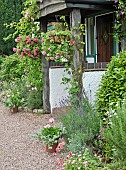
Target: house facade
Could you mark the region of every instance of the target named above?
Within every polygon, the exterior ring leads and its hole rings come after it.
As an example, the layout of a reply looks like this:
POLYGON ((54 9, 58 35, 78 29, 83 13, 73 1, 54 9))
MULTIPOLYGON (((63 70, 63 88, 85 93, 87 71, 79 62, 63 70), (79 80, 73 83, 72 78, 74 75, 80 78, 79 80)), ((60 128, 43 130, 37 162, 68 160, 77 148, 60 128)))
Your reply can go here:
MULTIPOLYGON (((85 23, 86 31, 84 38, 85 44, 84 50, 83 65, 85 71, 83 74, 83 85, 88 98, 92 103, 95 98, 95 94, 97 90, 102 76, 105 72, 106 64, 111 60, 111 56, 115 55, 119 50, 118 44, 113 37, 114 27, 114 19, 115 21, 114 12, 114 0, 88 0, 90 1, 84 0, 40 0, 38 1, 40 8, 41 15, 40 19, 42 30, 46 32, 47 28, 47 23, 52 22, 57 22, 62 15, 66 16, 66 19, 71 26, 72 24, 71 17, 74 13, 74 9, 79 9, 81 17, 81 23, 85 23)), ((49 78, 44 82, 49 81, 49 85, 47 82, 45 86, 48 84, 50 88, 50 91, 47 97, 49 100, 51 109, 51 113, 57 107, 61 107, 62 100, 64 100, 68 95, 67 91, 64 91, 64 85, 61 85, 62 77, 64 72, 64 68, 57 63, 52 62, 48 64, 48 71, 46 69, 46 73, 48 72, 49 78)), ((45 93, 47 94, 47 90, 45 93)))

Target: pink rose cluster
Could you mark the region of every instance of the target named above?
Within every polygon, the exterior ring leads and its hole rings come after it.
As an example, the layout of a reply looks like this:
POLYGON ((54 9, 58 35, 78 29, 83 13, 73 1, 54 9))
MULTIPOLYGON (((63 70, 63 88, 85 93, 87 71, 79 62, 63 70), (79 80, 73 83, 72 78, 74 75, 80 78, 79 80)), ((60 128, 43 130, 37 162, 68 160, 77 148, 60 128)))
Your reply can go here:
POLYGON ((20 36, 16 38, 15 41, 16 43, 17 41, 17 48, 14 47, 13 49, 13 53, 14 52, 18 55, 24 56, 28 56, 34 58, 38 58, 38 55, 39 47, 37 46, 39 42, 38 39, 39 38, 34 38, 34 39, 29 36, 26 37, 20 36), (20 47, 21 45, 21 49, 20 47), (23 49, 22 47, 23 45, 23 49))
POLYGON ((65 41, 64 42, 60 41, 62 42, 59 41, 57 44, 56 42, 52 40, 52 37, 47 37, 49 38, 42 37, 41 42, 45 45, 42 47, 44 47, 42 51, 41 50, 42 55, 46 57, 48 59, 52 61, 62 61, 62 59, 70 59, 72 54, 68 49, 74 48, 73 47, 75 43, 72 39, 69 43, 68 41, 66 46, 65 41), (53 46, 49 47, 49 45, 50 44, 53 46), (47 43, 47 47, 45 47, 46 45, 47 43), (59 49, 60 46, 60 51, 59 49))

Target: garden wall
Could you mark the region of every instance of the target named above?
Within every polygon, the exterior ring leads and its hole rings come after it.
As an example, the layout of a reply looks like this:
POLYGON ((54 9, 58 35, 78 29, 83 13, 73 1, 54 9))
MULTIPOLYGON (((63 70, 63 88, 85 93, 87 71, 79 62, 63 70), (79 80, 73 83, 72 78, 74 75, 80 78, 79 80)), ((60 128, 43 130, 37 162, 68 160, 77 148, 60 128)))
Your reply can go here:
MULTIPOLYGON (((55 109, 63 106, 62 103, 64 103, 68 95, 68 93, 65 89, 66 86, 62 84, 61 85, 63 75, 65 74, 64 72, 64 68, 55 68, 51 67, 49 71, 50 77, 50 95, 51 111, 53 112, 55 109)), ((98 86, 100 82, 102 75, 106 72, 104 71, 86 71, 83 75, 83 83, 86 94, 89 99, 89 100, 92 104, 95 99, 96 99, 95 94, 98 88, 98 86)), ((69 76, 68 74, 67 76, 69 76)))

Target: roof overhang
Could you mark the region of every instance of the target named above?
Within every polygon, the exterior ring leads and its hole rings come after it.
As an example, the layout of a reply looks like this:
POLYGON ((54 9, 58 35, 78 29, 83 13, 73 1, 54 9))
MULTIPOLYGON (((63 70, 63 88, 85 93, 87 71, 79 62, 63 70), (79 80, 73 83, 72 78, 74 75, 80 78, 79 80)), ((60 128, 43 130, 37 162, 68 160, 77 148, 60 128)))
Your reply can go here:
POLYGON ((114 0, 88 0, 90 1, 84 0, 49 0, 51 1, 45 0, 38 0, 40 8, 40 18, 41 18, 52 21, 55 20, 56 20, 56 16, 60 16, 64 15, 69 16, 69 15, 73 8, 79 8, 81 11, 82 17, 88 17, 90 15, 96 15, 102 12, 103 13, 110 12, 114 10, 113 6, 114 2, 114 0))

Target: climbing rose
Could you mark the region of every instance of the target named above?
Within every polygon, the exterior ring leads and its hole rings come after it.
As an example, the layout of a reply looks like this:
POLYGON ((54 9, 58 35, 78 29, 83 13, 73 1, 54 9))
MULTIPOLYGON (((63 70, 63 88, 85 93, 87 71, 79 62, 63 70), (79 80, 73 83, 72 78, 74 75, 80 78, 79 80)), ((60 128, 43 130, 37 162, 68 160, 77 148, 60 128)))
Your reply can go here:
POLYGON ((71 45, 73 46, 74 45, 74 41, 71 41, 70 44, 71 45))
POLYGON ((35 50, 38 51, 39 48, 37 46, 35 50))
POLYGON ((50 60, 54 60, 54 57, 50 57, 50 60))
POLYGON ((35 38, 34 41, 36 44, 38 42, 38 38, 35 38))
POLYGON ((56 58, 60 58, 61 54, 59 53, 57 53, 56 56, 56 58))
POLYGON ((42 37, 41 41, 44 42, 44 37, 42 37))
POLYGON ((42 55, 46 56, 44 55, 46 55, 46 51, 42 51, 42 55))
POLYGON ((35 49, 34 51, 34 56, 38 55, 37 54, 37 51, 35 49))
POLYGON ((22 51, 25 52, 26 52, 26 48, 23 48, 22 51))
POLYGON ((15 48, 13 48, 13 52, 16 52, 17 49, 15 48))

